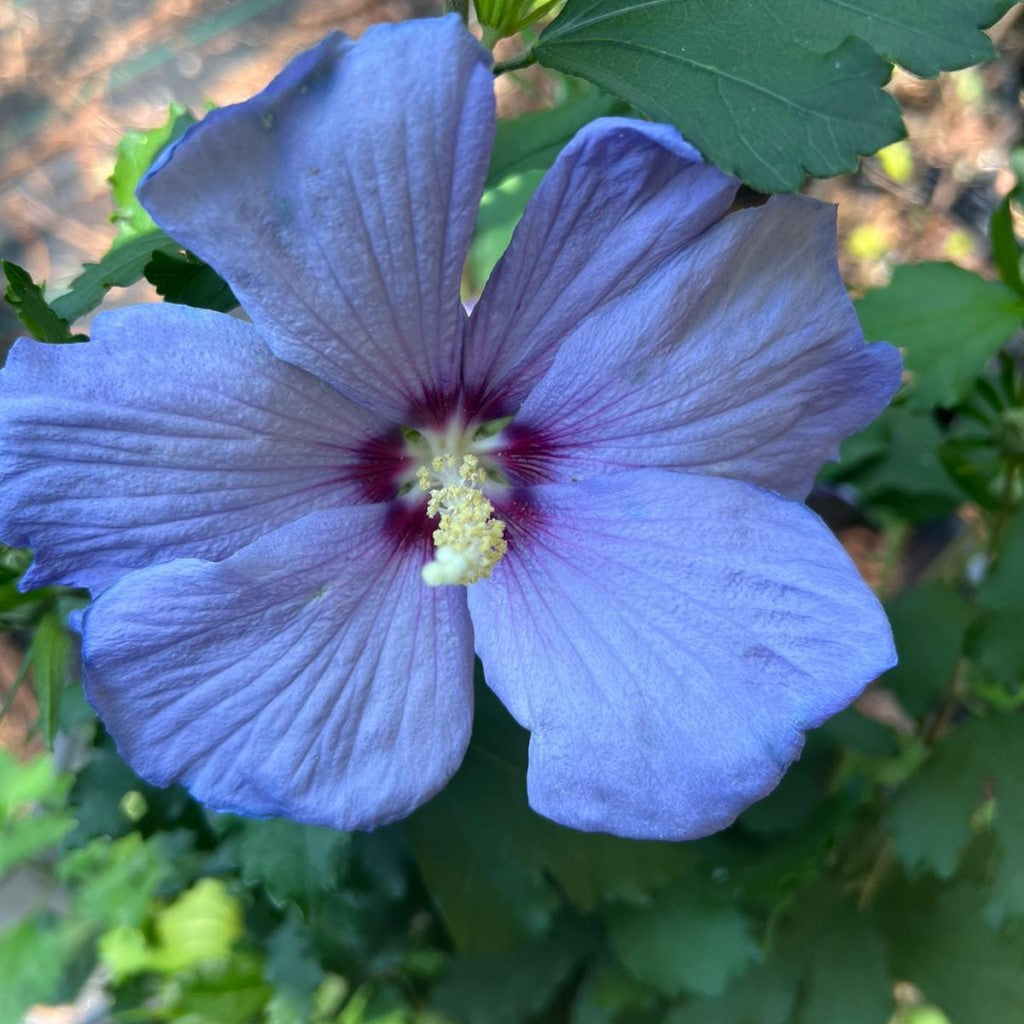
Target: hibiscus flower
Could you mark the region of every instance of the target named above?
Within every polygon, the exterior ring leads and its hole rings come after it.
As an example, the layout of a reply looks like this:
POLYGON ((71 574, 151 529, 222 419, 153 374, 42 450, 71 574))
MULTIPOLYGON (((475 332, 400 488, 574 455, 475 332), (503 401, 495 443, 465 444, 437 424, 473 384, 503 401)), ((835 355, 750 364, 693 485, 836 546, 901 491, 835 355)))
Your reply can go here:
POLYGON ((89 344, 56 346, 21 339, 2 374, 0 536, 36 551, 26 584, 63 583, 93 591, 82 621, 85 691, 129 763, 153 784, 183 783, 214 808, 364 829, 404 816, 440 789, 459 766, 471 733, 474 651, 491 687, 531 736, 527 790, 534 809, 572 827, 639 837, 690 838, 718 829, 771 789, 802 748, 802 734, 848 704, 895 659, 882 609, 826 526, 801 503, 819 466, 884 407, 899 383, 899 355, 887 344, 866 345, 836 269, 833 208, 797 196, 730 213, 738 183, 709 165, 670 127, 614 117, 589 124, 565 148, 540 185, 470 317, 460 300, 460 283, 495 131, 491 58, 453 17, 371 28, 357 44, 337 34, 296 59, 253 100, 212 112, 160 158, 140 187, 142 203, 171 236, 210 263, 230 284, 251 321, 164 303, 102 314, 89 344))

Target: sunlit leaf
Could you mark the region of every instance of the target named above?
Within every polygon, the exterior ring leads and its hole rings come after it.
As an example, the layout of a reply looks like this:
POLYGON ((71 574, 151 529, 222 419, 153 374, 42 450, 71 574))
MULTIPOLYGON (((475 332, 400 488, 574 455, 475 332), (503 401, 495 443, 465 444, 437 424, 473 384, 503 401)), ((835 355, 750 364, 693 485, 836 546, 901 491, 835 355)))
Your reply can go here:
POLYGON ((166 146, 180 137, 197 120, 185 107, 171 103, 166 123, 147 131, 129 131, 122 136, 117 146, 117 158, 114 170, 109 178, 114 204, 114 211, 111 218, 119 227, 120 236, 127 237, 153 231, 156 226, 137 198, 136 187, 155 159, 166 146))
POLYGON ((869 292, 855 304, 868 341, 887 340, 903 350, 909 381, 905 398, 910 409, 922 411, 937 406, 952 406, 966 395, 989 359, 1008 341, 1024 319, 1024 301, 1001 282, 987 280, 952 264, 932 262, 897 267, 889 286, 869 292))

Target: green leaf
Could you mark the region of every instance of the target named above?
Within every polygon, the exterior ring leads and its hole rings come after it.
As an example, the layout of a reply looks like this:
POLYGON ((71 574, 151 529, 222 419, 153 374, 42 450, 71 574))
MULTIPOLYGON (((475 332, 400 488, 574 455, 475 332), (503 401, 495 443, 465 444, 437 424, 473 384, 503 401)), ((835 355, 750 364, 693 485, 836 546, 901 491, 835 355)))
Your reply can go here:
MULTIPOLYGON (((829 472, 826 478, 853 483, 860 493, 862 506, 870 510, 890 510, 913 522, 927 521, 947 514, 963 502, 963 495, 950 478, 937 454, 944 436, 932 415, 916 413, 901 405, 890 407, 862 433, 870 435, 871 458, 860 457, 848 470, 846 459, 847 448, 844 444, 840 465, 829 472)), ((860 455, 869 447, 856 435, 847 442, 860 455)))
POLYGON ((84 340, 84 335, 71 336, 68 321, 57 315, 47 303, 41 286, 34 283, 27 272, 12 262, 3 259, 0 263, 7 282, 4 299, 13 309, 22 323, 31 335, 39 340, 52 343, 61 343, 84 340))
POLYGON ((58 726, 62 696, 66 683, 72 648, 71 638, 57 609, 52 609, 42 617, 33 636, 30 653, 32 663, 34 688, 40 711, 40 730, 46 744, 52 747, 58 726))
POLYGON ((78 775, 71 796, 71 804, 79 823, 70 839, 71 845, 82 846, 95 837, 121 835, 130 831, 132 824, 119 807, 125 793, 137 788, 141 781, 117 754, 111 744, 97 747, 88 763, 78 775))
POLYGON ((197 119, 186 108, 172 103, 169 108, 167 121, 163 125, 147 131, 129 131, 118 142, 116 167, 109 178, 114 204, 114 211, 111 218, 118 225, 122 238, 154 231, 156 226, 135 195, 136 186, 158 155, 167 145, 181 137, 197 119))
POLYGON ((103 935, 99 945, 100 956, 116 982, 140 973, 152 972, 173 975, 202 967, 209 967, 226 960, 243 932, 241 908, 222 880, 204 877, 154 916, 155 941, 151 942, 140 928, 127 925, 117 925, 103 935))
POLYGON ((65 854, 59 865, 60 878, 73 889, 75 916, 104 927, 123 925, 138 927, 142 925, 157 888, 170 872, 170 866, 157 840, 144 841, 137 832, 119 839, 97 838, 84 847, 65 854))
POLYGON ((783 961, 773 961, 748 973, 721 995, 717 997, 694 1000, 673 1008, 665 1018, 665 1024, 792 1024, 799 970, 790 959, 783 961))
POLYGON ((882 938, 870 920, 858 912, 831 886, 823 883, 804 892, 793 907, 772 956, 716 998, 691 1001, 671 1011, 666 1024, 863 1024, 880 1024, 889 1019, 892 1008, 891 985, 882 938))
POLYGON ((970 818, 981 801, 983 783, 990 771, 988 752, 981 746, 987 727, 985 721, 975 720, 962 726, 936 746, 920 771, 910 781, 892 804, 884 820, 885 827, 893 834, 893 850, 911 874, 927 869, 944 878, 951 877, 971 836, 970 818))
POLYGON ((0 1024, 21 1024, 25 1010, 35 1003, 50 1002, 56 997, 62 977, 66 955, 64 941, 55 922, 45 917, 27 919, 0 932, 0 962, 2 969, 3 982, 0 986, 0 1024))
POLYGON ((545 173, 540 170, 511 175, 498 185, 485 191, 482 197, 473 238, 467 260, 466 268, 471 292, 478 295, 482 290, 496 263, 506 249, 528 201, 545 173))
POLYGON ((472 952, 514 948, 546 931, 559 901, 552 880, 576 907, 588 911, 604 900, 636 900, 685 871, 695 860, 691 848, 680 844, 629 841, 606 835, 577 833, 538 816, 527 806, 525 775, 527 737, 478 677, 473 738, 462 767, 445 789, 408 821, 409 831, 422 873, 461 951, 472 952))
POLYGON ((737 907, 696 877, 691 877, 653 895, 650 905, 635 907, 614 907, 608 913, 610 942, 622 963, 633 977, 669 996, 678 996, 683 990, 706 995, 716 995, 723 991, 730 979, 745 972, 761 957, 751 934, 751 923, 737 907))
POLYGON ((98 263, 86 264, 81 275, 74 279, 68 292, 53 301, 52 308, 58 316, 72 323, 101 304, 110 287, 126 287, 141 279, 145 268, 157 251, 179 252, 180 248, 162 231, 154 230, 117 239, 109 251, 98 263))
POLYGON ((224 882, 218 879, 203 878, 157 915, 155 926, 159 944, 173 960, 173 966, 166 964, 164 969, 177 970, 226 957, 235 943, 242 935, 241 909, 237 901, 229 892, 224 882))
POLYGON ((970 608, 962 596, 954 590, 940 584, 925 584, 905 591, 886 608, 893 629, 899 660, 897 666, 882 677, 881 683, 895 692, 906 709, 915 716, 921 716, 949 685, 958 665, 970 616, 970 608))
POLYGON ((261 959, 251 954, 236 954, 231 960, 215 966, 211 966, 184 979, 172 978, 165 984, 163 995, 159 1000, 166 1008, 157 1018, 189 1024, 248 1024, 261 1019, 259 1015, 272 995, 272 990, 263 979, 261 959))
POLYGON ((567 920, 548 939, 512 952, 452 957, 447 975, 436 988, 432 1002, 439 1012, 461 1024, 525 1024, 545 1009, 592 948, 594 936, 587 928, 567 920))
POLYGON ((144 275, 166 301, 201 308, 225 312, 237 308, 239 304, 226 282, 210 267, 187 252, 174 253, 157 250, 144 268, 144 275))
POLYGON ((409 835, 427 888, 437 902, 458 948, 465 953, 513 949, 543 934, 550 922, 558 900, 534 864, 535 855, 523 859, 536 827, 525 800, 525 772, 519 760, 520 750, 484 746, 484 710, 478 702, 475 713, 474 736, 460 770, 442 791, 408 820, 409 835))
POLYGON ((118 755, 108 737, 104 737, 93 750, 90 761, 78 774, 70 798, 78 822, 68 841, 71 846, 82 846, 94 837, 122 835, 140 826, 146 831, 159 827, 166 828, 176 824, 192 805, 184 789, 179 786, 157 788, 144 783, 118 755), (145 817, 139 821, 132 820, 125 812, 124 796, 131 793, 139 793, 147 809, 145 817))
POLYGON ((988 1024, 1024 1020, 1024 951, 1018 938, 1013 943, 987 925, 980 914, 984 893, 966 881, 948 890, 927 882, 910 885, 898 878, 880 895, 879 906, 883 915, 894 976, 909 981, 922 991, 927 1002, 938 1005, 955 1024, 988 1024))
POLYGON ((301 1024, 312 1019, 314 1008, 314 996, 326 976, 316 957, 309 931, 295 908, 290 906, 283 922, 271 933, 266 942, 267 957, 264 969, 264 978, 274 986, 275 992, 269 1012, 271 1020, 295 1022, 301 1024))
POLYGON ((1006 466, 992 429, 960 418, 953 425, 951 434, 938 448, 939 459, 951 478, 968 497, 983 508, 995 511, 1002 503, 1006 466))
POLYGON ((814 49, 830 48, 846 35, 857 35, 892 61, 919 76, 934 77, 941 71, 963 68, 996 57, 996 52, 989 38, 980 29, 994 24, 1013 4, 1013 0, 929 0, 925 17, 917 0, 857 0, 856 4, 842 0, 785 0, 779 6, 800 23, 799 38, 814 49))
POLYGON ((971 651, 984 669, 994 677, 1002 681, 1019 682, 1024 678, 1024 630, 1020 627, 1024 619, 1024 511, 1019 511, 1007 526, 1003 535, 999 557, 978 587, 976 601, 980 614, 980 621, 971 638, 971 651))
POLYGON ((889 59, 919 74, 933 76, 941 70, 964 67, 995 55, 990 42, 977 28, 993 23, 1010 5, 1010 0, 935 0, 923 19, 918 0, 781 0, 760 4, 729 0, 569 0, 533 50, 541 64, 588 79, 623 98, 657 120, 672 122, 708 159, 762 191, 796 190, 806 173, 825 177, 854 168, 858 155, 873 153, 904 134, 898 107, 881 89, 889 77, 889 59))
POLYGON ((16 865, 56 845, 75 823, 64 810, 63 803, 71 782, 71 776, 56 774, 52 757, 42 756, 21 764, 6 750, 0 749, 0 878, 16 865))
POLYGON ((797 1024, 862 1024, 889 1021, 893 1009, 892 986, 883 939, 872 922, 832 890, 825 888, 809 893, 800 912, 799 929, 788 937, 806 965, 796 1019, 797 1024))
POLYGON ((628 105, 580 80, 569 79, 567 96, 554 108, 498 121, 485 188, 493 188, 511 176, 535 170, 546 170, 577 131, 596 118, 628 112, 628 105))
POLYGON ((659 1001, 656 993, 632 979, 610 955, 604 954, 589 965, 577 989, 573 1003, 569 1024, 613 1024, 620 1019, 620 1012, 630 1010, 641 1010, 659 1001))
POLYGON ((872 153, 903 135, 899 107, 882 89, 890 74, 890 63, 848 31, 829 32, 834 14, 830 4, 807 5, 796 0, 753 5, 745 0, 569 0, 559 17, 546 29, 534 51, 541 64, 589 80, 624 99, 653 118, 674 124, 709 160, 761 191, 794 191, 806 175, 829 176, 855 168, 858 155, 872 153))
POLYGON ((51 809, 61 809, 72 779, 71 775, 57 774, 52 756, 47 754, 41 755, 21 764, 8 750, 0 748, 0 826, 20 817, 31 807, 39 806, 51 809))
POLYGON ((869 292, 855 304, 868 341, 886 340, 904 350, 909 382, 906 389, 906 404, 911 410, 924 411, 936 406, 951 407, 965 396, 987 362, 1020 326, 1024 313, 1024 301, 1001 282, 989 281, 949 263, 936 262, 897 267, 889 286, 869 292))
POLYGON ((336 886, 351 843, 348 835, 330 828, 302 825, 283 819, 249 820, 243 822, 238 842, 238 855, 242 880, 246 885, 264 887, 271 899, 280 905, 293 900, 307 907, 321 893, 332 891, 336 886))
POLYGON ((999 844, 984 912, 985 919, 994 926, 1002 924, 1006 918, 1024 916, 1024 772, 1022 766, 1024 747, 1024 719, 1017 716, 988 719, 989 728, 982 742, 986 743, 995 785, 996 803, 993 825, 999 844))
POLYGON ((953 875, 972 834, 972 817, 981 803, 987 783, 995 789, 994 833, 998 840, 986 916, 995 924, 1012 915, 1024 915, 1024 772, 1020 771, 1024 741, 1024 716, 996 716, 971 720, 937 745, 928 761, 895 800, 884 822, 893 834, 894 851, 911 873, 927 867, 944 879, 953 875))
MULTIPOLYGON (((990 225, 990 239, 992 250, 992 258, 1003 282, 1020 296, 1024 297, 1024 282, 1021 275, 1021 250, 1015 235, 1011 213, 1012 192, 997 207, 991 216, 990 225)), ((1022 186, 1018 185, 1014 192, 1020 192, 1022 186)))

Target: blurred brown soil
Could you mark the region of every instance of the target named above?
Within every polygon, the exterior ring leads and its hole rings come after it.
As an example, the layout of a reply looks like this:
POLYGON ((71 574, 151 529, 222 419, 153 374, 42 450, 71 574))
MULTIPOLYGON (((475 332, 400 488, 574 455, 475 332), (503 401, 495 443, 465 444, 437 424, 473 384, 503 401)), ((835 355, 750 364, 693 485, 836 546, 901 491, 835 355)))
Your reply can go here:
MULTIPOLYGON (((38 708, 28 679, 15 695, 6 713, 0 720, 0 749, 12 750, 18 757, 27 758, 44 751, 44 745, 39 735, 34 730, 38 715, 38 708)), ((9 636, 0 632, 0 706, 6 701, 17 680, 22 654, 9 636)))
MULTIPOLYGON (((437 13, 441 0, 1 0, 0 5, 0 253, 58 288, 68 283, 85 260, 95 260, 104 253, 115 233, 110 223, 107 183, 118 138, 129 128, 149 128, 164 122, 172 99, 200 112, 208 100, 220 105, 240 101, 262 88, 289 58, 335 28, 357 37, 371 23, 437 13)), ((17 333, 17 321, 7 312, 0 312, 0 344, 17 333)), ((113 304, 155 296, 144 287, 110 296, 113 304)))

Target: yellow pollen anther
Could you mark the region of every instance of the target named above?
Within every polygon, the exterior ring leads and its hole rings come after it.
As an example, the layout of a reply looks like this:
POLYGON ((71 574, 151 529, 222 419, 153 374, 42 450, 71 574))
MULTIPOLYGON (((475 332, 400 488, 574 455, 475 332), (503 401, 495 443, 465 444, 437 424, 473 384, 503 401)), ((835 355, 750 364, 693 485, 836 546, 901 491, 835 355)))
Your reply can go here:
POLYGON ((476 456, 467 453, 459 464, 455 456, 449 454, 433 458, 429 469, 424 466, 418 471, 417 478, 420 488, 431 495, 426 509, 429 517, 439 517, 439 524, 433 535, 436 551, 434 560, 423 566, 422 573, 423 581, 432 586, 459 584, 466 585, 487 577, 508 548, 504 537, 505 523, 494 518, 494 507, 480 489, 487 477, 476 456))

